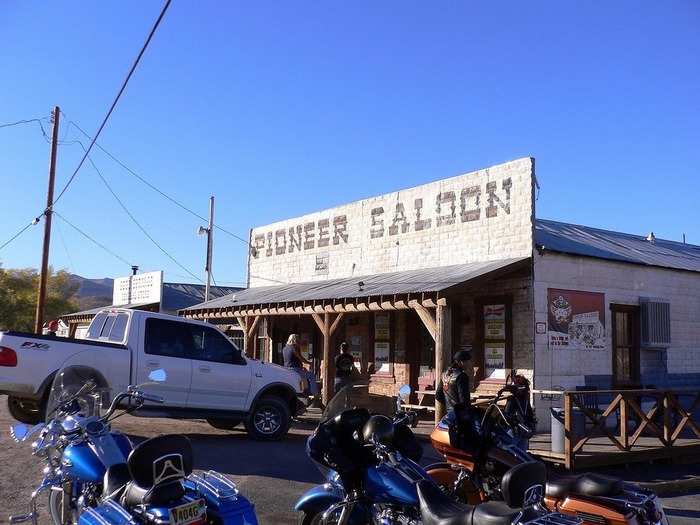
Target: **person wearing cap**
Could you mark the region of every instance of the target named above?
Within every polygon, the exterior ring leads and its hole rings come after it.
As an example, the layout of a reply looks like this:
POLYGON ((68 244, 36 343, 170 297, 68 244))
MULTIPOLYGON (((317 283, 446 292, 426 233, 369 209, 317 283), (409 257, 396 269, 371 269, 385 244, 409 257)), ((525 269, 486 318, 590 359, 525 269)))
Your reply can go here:
POLYGON ((454 354, 451 366, 442 374, 436 390, 436 399, 445 406, 447 412, 452 411, 456 405, 461 404, 467 407, 470 405, 470 383, 466 368, 471 358, 470 352, 464 350, 460 350, 454 354))

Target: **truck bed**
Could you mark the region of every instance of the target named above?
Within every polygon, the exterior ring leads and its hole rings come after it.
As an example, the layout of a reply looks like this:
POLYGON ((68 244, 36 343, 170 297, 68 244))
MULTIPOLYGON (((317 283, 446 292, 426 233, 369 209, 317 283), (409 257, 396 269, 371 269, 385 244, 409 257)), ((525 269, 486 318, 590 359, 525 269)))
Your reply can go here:
POLYGON ((126 345, 116 343, 101 341, 79 339, 68 337, 60 337, 56 336, 35 334, 30 332, 10 331, 0 332, 0 333, 10 336, 31 339, 37 339, 65 343, 88 345, 93 346, 101 346, 115 348, 126 348, 126 345))

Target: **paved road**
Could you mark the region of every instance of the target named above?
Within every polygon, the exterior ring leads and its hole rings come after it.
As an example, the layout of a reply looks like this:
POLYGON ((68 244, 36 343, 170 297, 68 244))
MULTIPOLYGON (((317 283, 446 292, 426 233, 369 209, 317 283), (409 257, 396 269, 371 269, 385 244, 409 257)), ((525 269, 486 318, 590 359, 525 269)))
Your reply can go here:
MULTIPOLYGON (((230 476, 237 482, 242 494, 255 501, 260 524, 294 524, 297 518, 293 510, 296 499, 306 490, 321 481, 321 475, 305 454, 305 440, 311 430, 311 425, 295 429, 282 441, 275 443, 263 443, 250 440, 240 431, 227 432, 214 429, 205 422, 139 418, 127 416, 115 421, 114 426, 127 433, 136 441, 166 433, 185 433, 191 440, 194 446, 196 470, 215 469, 230 476)), ((0 464, 2 468, 0 478, 0 496, 3 502, 0 512, 0 523, 7 523, 7 515, 24 512, 29 495, 41 478, 41 464, 31 455, 28 443, 18 444, 11 441, 8 430, 12 420, 6 409, 6 399, 0 395, 0 464)), ((700 525, 700 493, 694 495, 665 498, 663 503, 669 510, 671 525, 700 525)), ((426 462, 437 460, 432 449, 426 446, 426 462)), ((41 523, 47 523, 45 511, 41 523)))

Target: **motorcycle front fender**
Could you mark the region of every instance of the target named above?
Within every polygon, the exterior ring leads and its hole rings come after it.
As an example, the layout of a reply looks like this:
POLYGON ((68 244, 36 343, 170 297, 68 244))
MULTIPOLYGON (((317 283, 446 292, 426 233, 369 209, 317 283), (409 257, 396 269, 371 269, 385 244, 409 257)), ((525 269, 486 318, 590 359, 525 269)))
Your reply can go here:
POLYGON ((344 497, 344 493, 341 489, 334 486, 329 483, 325 483, 327 484, 315 486, 302 495, 294 507, 296 511, 302 511, 308 513, 324 511, 331 506, 342 501, 344 497))
MULTIPOLYGON (((296 511, 312 515, 322 513, 334 505, 343 501, 345 494, 342 489, 328 483, 314 487, 305 493, 298 501, 295 506, 296 511)), ((368 508, 360 503, 356 503, 348 521, 348 525, 363 525, 367 523, 368 515, 368 508)))

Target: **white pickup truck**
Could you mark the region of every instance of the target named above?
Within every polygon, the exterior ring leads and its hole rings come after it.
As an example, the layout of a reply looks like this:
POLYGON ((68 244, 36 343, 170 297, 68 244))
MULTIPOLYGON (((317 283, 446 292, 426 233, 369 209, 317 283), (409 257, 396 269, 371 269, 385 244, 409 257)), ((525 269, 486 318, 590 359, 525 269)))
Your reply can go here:
POLYGON ((0 332, 0 394, 7 394, 10 414, 20 421, 31 423, 43 420, 46 402, 53 378, 67 361, 91 368, 98 384, 115 392, 125 391, 128 385, 143 383, 153 369, 165 369, 168 381, 150 389, 164 398, 164 405, 148 404, 139 411, 142 416, 205 419, 215 428, 230 429, 242 422, 251 436, 257 439, 279 439, 288 431, 292 417, 304 408, 300 398, 306 386, 295 372, 279 366, 247 358, 224 334, 212 325, 168 315, 128 309, 105 309, 96 315, 88 330, 86 339, 63 338, 15 332, 0 332))

